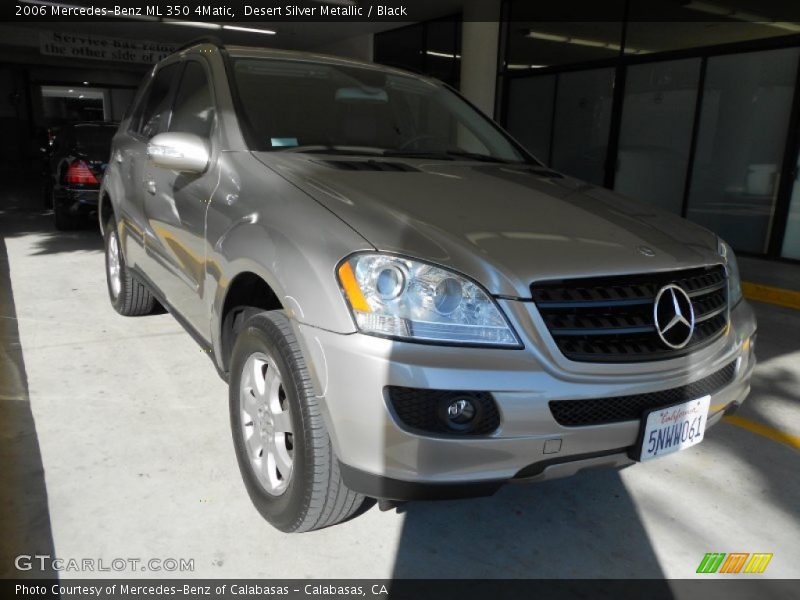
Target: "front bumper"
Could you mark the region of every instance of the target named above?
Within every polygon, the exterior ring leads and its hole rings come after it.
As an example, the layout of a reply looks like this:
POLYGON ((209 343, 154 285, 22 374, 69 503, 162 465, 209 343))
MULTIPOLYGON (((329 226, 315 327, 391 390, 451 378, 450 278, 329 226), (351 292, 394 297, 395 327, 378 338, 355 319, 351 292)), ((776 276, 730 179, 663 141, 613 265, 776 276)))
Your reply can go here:
POLYGON ((300 324, 296 327, 317 387, 319 399, 346 484, 365 495, 398 500, 486 495, 507 481, 536 481, 571 475, 586 468, 629 465, 628 450, 636 443, 640 420, 566 428, 555 421, 548 401, 611 397, 671 389, 697 381, 736 361, 736 372, 731 382, 712 395, 707 426, 715 424, 725 413, 741 404, 750 390, 749 380, 755 363, 752 344, 756 326, 752 310, 744 300, 730 311, 730 325, 719 341, 691 355, 669 360, 619 365, 590 364, 567 361, 538 332, 533 303, 502 300, 503 307, 524 342, 523 350, 446 347, 394 341, 360 334, 342 335, 300 324), (383 395, 386 386, 491 392, 501 415, 501 425, 492 435, 470 437, 419 435, 399 426, 383 395))

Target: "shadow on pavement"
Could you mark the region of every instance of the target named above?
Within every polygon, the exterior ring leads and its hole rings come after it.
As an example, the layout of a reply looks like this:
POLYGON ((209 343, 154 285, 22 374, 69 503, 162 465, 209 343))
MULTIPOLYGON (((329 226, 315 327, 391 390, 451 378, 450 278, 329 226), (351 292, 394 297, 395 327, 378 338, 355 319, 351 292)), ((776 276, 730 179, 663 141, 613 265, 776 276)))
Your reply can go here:
MULTIPOLYGON (((800 356, 800 311, 761 303, 752 302, 758 321, 756 352, 758 362, 752 381, 750 394, 737 415, 778 430, 798 435, 796 424, 800 421, 800 370, 795 363, 780 359, 789 355, 800 356), (773 361, 781 361, 776 364, 768 364, 773 361)), ((800 480, 797 476, 800 466, 800 451, 776 440, 770 440, 732 425, 722 425, 728 428, 727 434, 715 436, 715 440, 746 465, 750 465, 764 481, 764 497, 800 522, 800 480)))
POLYGON ((34 179, 7 183, 0 201, 0 462, 3 466, 3 483, 0 487, 0 532, 0 577, 36 577, 44 574, 36 569, 38 562, 30 571, 16 571, 13 559, 19 555, 54 555, 54 551, 44 470, 29 396, 27 379, 10 276, 12 268, 9 264, 6 241, 21 236, 32 236, 32 254, 54 254, 81 251, 102 251, 102 240, 93 222, 87 219, 85 229, 69 232, 55 231, 52 217, 42 201, 39 183, 34 179))
POLYGON ((0 197, 0 237, 11 238, 23 236, 33 236, 34 248, 33 255, 55 254, 79 251, 95 251, 99 252, 103 250, 103 242, 96 220, 87 217, 82 228, 74 231, 57 231, 54 226, 52 212, 44 206, 41 196, 40 185, 35 181, 9 182, 0 197))
POLYGON ((0 529, 3 533, 0 542, 0 577, 36 577, 42 573, 36 570, 16 571, 13 558, 22 554, 28 555, 45 554, 53 556, 54 552, 44 474, 35 424, 30 405, 25 368, 11 287, 9 263, 4 240, 0 240, 0 462, 3 466, 3 483, 0 489, 0 529))
MULTIPOLYGON (((616 471, 612 470, 585 471, 577 477, 535 484, 507 485, 491 498, 443 502, 409 503, 397 554, 393 577, 400 578, 482 579, 487 578, 644 578, 663 579, 664 575, 636 511, 635 505, 616 471)), ((669 598, 669 587, 665 582, 663 591, 669 598)))

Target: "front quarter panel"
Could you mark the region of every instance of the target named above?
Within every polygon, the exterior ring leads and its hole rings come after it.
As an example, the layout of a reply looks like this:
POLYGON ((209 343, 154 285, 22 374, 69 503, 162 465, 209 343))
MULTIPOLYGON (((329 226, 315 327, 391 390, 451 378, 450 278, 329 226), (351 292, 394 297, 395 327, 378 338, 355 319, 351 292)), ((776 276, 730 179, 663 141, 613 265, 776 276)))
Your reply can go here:
POLYGON ((374 249, 351 228, 305 193, 263 165, 246 152, 222 152, 220 158, 220 181, 207 210, 207 263, 206 282, 212 318, 211 328, 215 349, 219 353, 219 334, 225 299, 231 284, 239 274, 254 273, 269 284, 293 321, 339 333, 354 333, 355 327, 335 277, 335 268, 341 259, 354 251, 374 249))

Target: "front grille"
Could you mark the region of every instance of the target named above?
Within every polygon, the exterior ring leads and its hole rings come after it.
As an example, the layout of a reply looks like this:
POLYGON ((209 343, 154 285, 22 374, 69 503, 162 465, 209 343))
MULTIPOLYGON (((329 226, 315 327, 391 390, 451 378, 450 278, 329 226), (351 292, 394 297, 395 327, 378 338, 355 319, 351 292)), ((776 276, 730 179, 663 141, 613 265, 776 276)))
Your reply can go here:
POLYGON ((548 402, 551 412, 558 424, 565 426, 583 426, 637 420, 641 419, 646 411, 666 407, 717 392, 733 380, 736 369, 736 360, 709 376, 687 385, 662 391, 634 395, 582 400, 561 400, 548 402))
POLYGON ((536 283, 531 286, 532 297, 545 323, 560 351, 571 360, 585 362, 627 362, 660 360, 687 354, 711 343, 723 332, 727 324, 727 281, 724 266, 718 265, 687 270, 613 277, 561 280, 536 283), (695 330, 689 344, 680 350, 672 349, 661 341, 656 331, 653 313, 655 298, 661 288, 669 283, 677 284, 687 292, 692 302, 696 320, 695 330))

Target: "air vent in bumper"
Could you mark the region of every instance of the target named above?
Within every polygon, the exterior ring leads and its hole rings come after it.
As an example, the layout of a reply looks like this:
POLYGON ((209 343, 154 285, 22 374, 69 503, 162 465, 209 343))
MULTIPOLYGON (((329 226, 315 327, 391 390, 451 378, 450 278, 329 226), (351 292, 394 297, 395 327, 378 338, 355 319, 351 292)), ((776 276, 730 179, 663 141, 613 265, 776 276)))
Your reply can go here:
POLYGON ((641 419, 645 411, 662 408, 717 392, 732 382, 736 371, 736 360, 705 378, 687 385, 662 391, 624 396, 590 399, 549 401, 549 407, 554 418, 560 425, 573 427, 629 421, 641 419))
POLYGON ((494 399, 489 392, 481 392, 438 390, 388 386, 386 391, 391 409, 402 427, 413 432, 443 435, 487 435, 493 433, 500 426, 500 415, 494 399), (473 409, 468 421, 460 423, 451 420, 447 408, 460 400, 466 401, 473 409))

